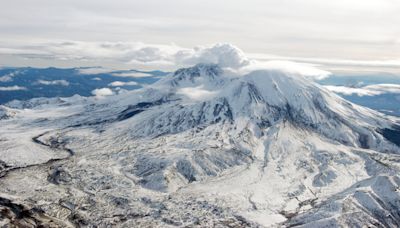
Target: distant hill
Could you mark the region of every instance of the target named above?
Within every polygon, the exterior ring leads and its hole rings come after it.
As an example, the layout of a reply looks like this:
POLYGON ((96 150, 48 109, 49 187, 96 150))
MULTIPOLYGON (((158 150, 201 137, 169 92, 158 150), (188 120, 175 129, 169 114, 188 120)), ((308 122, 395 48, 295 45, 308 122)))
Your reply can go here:
POLYGON ((141 71, 135 70, 113 71, 108 72, 102 68, 69 68, 65 69, 59 68, 37 68, 25 67, 23 68, 4 68, 0 69, 0 105, 13 100, 26 100, 38 97, 68 97, 77 94, 83 96, 91 96, 93 90, 103 88, 109 88, 115 91, 126 90, 131 90, 140 88, 144 85, 153 83, 168 73, 160 71, 141 71))

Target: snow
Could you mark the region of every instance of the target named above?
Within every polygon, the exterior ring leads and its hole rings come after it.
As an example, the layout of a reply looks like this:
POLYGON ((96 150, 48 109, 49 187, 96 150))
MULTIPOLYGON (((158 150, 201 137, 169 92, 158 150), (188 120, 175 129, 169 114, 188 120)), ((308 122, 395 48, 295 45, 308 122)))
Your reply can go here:
POLYGON ((19 111, 2 105, 0 105, 0 120, 3 119, 8 119, 14 117, 18 112, 19 111))
MULTIPOLYGON (((398 209, 400 181, 399 176, 400 148, 382 135, 379 129, 396 127, 399 120, 350 103, 311 81, 309 77, 296 70, 285 70, 269 67, 243 73, 213 64, 199 64, 193 67, 178 70, 154 84, 141 89, 99 99, 78 97, 51 99, 36 99, 26 102, 11 102, 1 109, 5 113, 14 112, 6 119, 1 120, 0 136, 1 162, 18 169, 29 164, 33 166, 9 172, 0 183, 0 194, 10 196, 26 204, 33 203, 51 217, 71 223, 98 226, 147 226, 154 227, 183 226, 226 226, 263 227, 296 225, 313 226, 331 224, 347 226, 353 223, 359 225, 386 224, 395 227, 400 219, 394 212, 398 209), (31 140, 37 136, 43 145, 31 140), (48 164, 49 159, 61 159, 48 164), (383 217, 388 214, 394 219, 383 217)), ((221 46, 229 54, 232 47, 221 46)), ((240 63, 236 57, 233 62, 240 63)))

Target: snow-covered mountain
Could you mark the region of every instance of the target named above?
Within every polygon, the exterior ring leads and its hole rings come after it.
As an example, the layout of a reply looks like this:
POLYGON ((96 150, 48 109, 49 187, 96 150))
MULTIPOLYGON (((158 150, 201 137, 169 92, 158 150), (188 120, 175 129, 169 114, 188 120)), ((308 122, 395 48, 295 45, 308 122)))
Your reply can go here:
POLYGON ((80 226, 167 227, 180 226, 209 227, 213 226, 228 227, 286 226, 321 227, 351 226, 390 227, 400 226, 400 123, 398 119, 350 103, 297 73, 276 69, 255 70, 243 73, 211 64, 199 64, 193 67, 181 69, 152 85, 139 90, 104 98, 61 98, 47 102, 15 103, 1 109, 15 113, 1 120, 0 137, 0 204, 2 223, 66 226, 80 226))

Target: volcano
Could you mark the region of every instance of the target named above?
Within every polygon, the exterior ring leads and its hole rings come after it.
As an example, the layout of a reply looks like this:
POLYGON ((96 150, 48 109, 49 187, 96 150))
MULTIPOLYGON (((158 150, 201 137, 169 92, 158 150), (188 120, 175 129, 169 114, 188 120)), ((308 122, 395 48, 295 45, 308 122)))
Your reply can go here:
POLYGON ((103 98, 74 97, 17 102, 2 107, 0 135, 0 207, 1 211, 0 224, 101 227, 110 226, 133 227, 328 227, 346 226, 400 227, 400 124, 399 119, 350 103, 300 74, 277 69, 264 69, 241 72, 211 64, 199 64, 192 67, 177 70, 154 84, 141 89, 103 98))

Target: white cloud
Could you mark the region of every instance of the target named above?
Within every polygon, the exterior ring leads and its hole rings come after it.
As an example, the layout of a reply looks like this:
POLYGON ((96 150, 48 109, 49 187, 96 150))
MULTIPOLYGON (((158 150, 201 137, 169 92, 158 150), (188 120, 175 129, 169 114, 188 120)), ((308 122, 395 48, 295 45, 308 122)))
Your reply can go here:
POLYGON ((375 96, 383 94, 392 93, 399 93, 400 95, 400 85, 394 84, 378 84, 374 85, 370 85, 358 88, 355 88, 343 86, 324 86, 324 87, 333 92, 338 93, 345 95, 354 95, 352 94, 359 96, 375 96))
POLYGON ((78 69, 79 74, 93 75, 94 74, 110 73, 110 72, 114 71, 114 70, 101 67, 91 67, 89 68, 82 68, 78 69))
POLYGON ((198 86, 200 87, 192 87, 182 88, 177 91, 177 94, 180 94, 185 96, 193 100, 200 101, 209 99, 213 97, 219 93, 216 91, 211 91, 203 89, 203 86, 198 86))
POLYGON ((311 58, 291 57, 279 56, 257 53, 249 53, 248 56, 256 60, 262 61, 277 60, 284 60, 304 62, 308 63, 321 64, 337 65, 350 66, 359 66, 363 67, 367 66, 372 67, 400 67, 400 58, 398 59, 373 60, 359 60, 345 59, 323 58, 311 58))
POLYGON ((359 88, 355 88, 343 86, 324 86, 324 87, 333 92, 338 93, 345 95, 351 95, 355 94, 359 96, 374 96, 379 95, 382 93, 378 91, 372 91, 367 89, 359 88))
MULTIPOLYGON (((241 50, 233 45, 225 43, 220 43, 209 46, 201 46, 190 49, 179 47, 175 45, 155 45, 139 43, 113 43, 109 42, 105 43, 79 42, 63 42, 63 43, 44 45, 36 45, 35 48, 42 47, 55 58, 62 58, 83 59, 96 61, 102 59, 110 59, 122 62, 136 67, 145 66, 152 66, 153 68, 172 69, 194 65, 200 63, 210 63, 217 64, 224 68, 229 68, 234 70, 243 69, 278 69, 319 79, 328 76, 329 72, 317 69, 314 65, 296 63, 285 61, 257 61, 249 59, 241 50)), ((84 74, 90 74, 109 73, 115 70, 99 67, 93 67, 91 68, 83 68, 79 69, 79 73, 84 74)), ((137 77, 148 76, 147 74, 129 73, 114 73, 113 76, 132 76, 137 77)))
POLYGON ((218 43, 214 45, 206 46, 200 46, 192 48, 186 48, 173 44, 167 45, 151 44, 147 44, 139 42, 96 42, 70 41, 48 42, 36 42, 28 43, 22 46, 16 45, 10 47, 5 50, 0 49, 0 61, 1 59, 1 54, 9 53, 9 49, 18 50, 16 55, 32 61, 58 61, 70 63, 72 68, 82 64, 98 66, 102 65, 107 67, 100 67, 80 68, 79 74, 90 74, 111 73, 115 76, 127 76, 138 77, 147 76, 147 74, 137 73, 133 72, 113 73, 117 69, 155 69, 170 71, 199 63, 215 63, 224 67, 236 69, 250 66, 254 67, 264 65, 288 65, 287 61, 293 61, 298 62, 296 66, 291 62, 291 69, 295 68, 306 74, 321 75, 316 77, 322 78, 327 75, 326 71, 315 72, 316 68, 320 68, 330 71, 336 72, 356 70, 360 72, 364 71, 376 72, 385 72, 389 73, 400 74, 400 61, 399 57, 374 60, 365 59, 361 60, 345 59, 325 58, 286 57, 256 53, 251 53, 247 55, 242 51, 233 45, 225 43, 218 43), (109 65, 118 67, 108 67, 109 65))
MULTIPOLYGON (((95 42, 73 41, 60 41, 47 43, 35 42, 21 46, 16 45, 7 49, 17 49, 18 56, 35 61, 53 61, 69 62, 72 64, 85 64, 88 66, 94 65, 95 66, 103 65, 106 67, 96 67, 82 68, 78 69, 80 74, 92 74, 109 73, 119 77, 144 77, 149 75, 145 73, 129 72, 123 72, 115 73, 116 69, 157 69, 167 71, 173 71, 179 68, 194 65, 198 63, 213 63, 218 64, 223 67, 235 69, 254 68, 277 68, 319 79, 329 76, 329 72, 384 72, 400 75, 400 59, 396 58, 391 59, 389 58, 378 60, 361 60, 326 58, 284 57, 280 56, 252 53, 248 55, 233 45, 225 43, 218 43, 214 45, 206 46, 200 46, 192 48, 184 48, 173 44, 167 45, 151 44, 147 44, 139 42, 95 42), (119 67, 109 67, 110 65, 119 67)), ((1 57, 2 49, 0 49, 0 61, 1 57)), ((2 80, 9 80, 9 78, 5 78, 2 80)), ((71 67, 76 67, 76 65, 71 65, 71 67)))
POLYGON ((94 96, 99 97, 109 96, 114 94, 114 93, 111 89, 107 88, 99 88, 101 89, 96 89, 91 92, 94 96))
MULTIPOLYGON (((51 59, 95 62, 107 60, 138 67, 149 66, 156 68, 174 68, 192 65, 199 63, 213 63, 218 64, 223 67, 238 68, 246 65, 250 62, 241 50, 230 44, 217 44, 210 46, 201 46, 190 49, 181 47, 174 45, 159 45, 139 43, 105 42, 98 42, 67 41, 55 43, 38 43, 24 46, 23 48, 13 47, 19 54, 23 55, 27 58, 38 59, 51 59)), ((90 68, 83 68, 79 69, 79 74, 90 74, 109 73, 114 70, 100 67, 94 67, 90 68)), ((0 54, 7 54, 8 52, 3 52, 0 48, 0 54)))
POLYGON ((123 73, 114 73, 111 75, 118 77, 126 77, 141 78, 154 76, 148 73, 136 72, 125 72, 123 73))
POLYGON ((55 80, 51 81, 43 80, 38 80, 37 83, 44 85, 56 85, 65 86, 69 86, 70 83, 68 81, 64 80, 55 80))
POLYGON ((250 61, 240 49, 230 44, 224 43, 220 43, 214 45, 210 47, 197 47, 193 49, 181 50, 175 54, 175 62, 179 63, 183 65, 193 65, 199 63, 211 63, 220 65, 220 67, 237 69, 246 66, 250 64, 250 61))
POLYGON ((400 85, 396 84, 377 84, 373 85, 365 86, 364 88, 372 90, 381 91, 387 93, 400 93, 400 85))
MULTIPOLYGON (((128 66, 141 67, 145 66, 155 68, 170 69, 174 70, 181 67, 191 66, 200 63, 208 63, 217 64, 224 68, 228 68, 234 71, 249 71, 258 69, 279 70, 298 74, 315 79, 321 79, 331 74, 327 71, 321 70, 314 64, 297 63, 286 61, 253 60, 249 58, 238 48, 231 44, 223 43, 219 43, 208 46, 199 46, 191 49, 179 47, 175 45, 156 45, 140 43, 134 43, 108 42, 104 43, 94 42, 73 42, 69 41, 65 42, 45 45, 36 45, 31 48, 43 48, 55 58, 61 59, 90 60, 95 62, 107 59, 123 63, 128 66)), ((92 67, 90 68, 79 68, 79 74, 88 74, 111 73, 115 76, 127 76, 140 77, 149 75, 135 72, 131 73, 113 73, 114 69, 99 67, 92 67)), ((118 85, 122 86, 121 82, 117 82, 118 85)))
POLYGON ((313 79, 319 80, 327 77, 332 74, 327 71, 319 69, 314 64, 299 63, 287 61, 252 61, 252 63, 240 69, 243 73, 247 73, 252 71, 265 69, 270 70, 278 70, 283 71, 288 73, 301 75, 308 78, 313 79))
POLYGON ((0 82, 9 82, 13 81, 13 78, 12 77, 8 75, 5 75, 0 77, 0 82))
POLYGON ((0 87, 0 91, 14 91, 27 90, 27 89, 26 87, 16 86, 10 86, 6 87, 0 87))
POLYGON ((361 60, 345 59, 323 58, 314 58, 290 57, 270 55, 257 53, 248 53, 249 57, 256 60, 263 62, 267 61, 276 60, 293 61, 318 65, 325 68, 334 70, 335 69, 345 69, 349 71, 355 71, 353 70, 362 71, 371 71, 369 70, 380 72, 384 71, 396 73, 400 74, 400 59, 393 59, 371 60, 361 60))
POLYGON ((125 86, 133 86, 138 85, 138 83, 133 81, 127 82, 117 81, 115 81, 107 85, 110 86, 114 87, 125 86))
POLYGON ((9 82, 13 81, 13 77, 14 77, 19 74, 19 71, 14 71, 16 72, 12 72, 7 74, 0 77, 0 82, 9 82))

